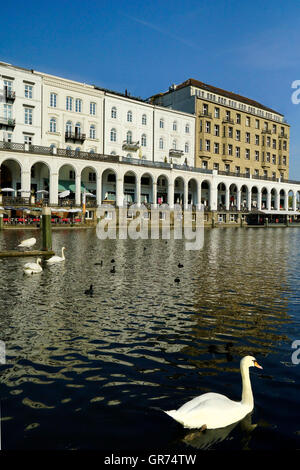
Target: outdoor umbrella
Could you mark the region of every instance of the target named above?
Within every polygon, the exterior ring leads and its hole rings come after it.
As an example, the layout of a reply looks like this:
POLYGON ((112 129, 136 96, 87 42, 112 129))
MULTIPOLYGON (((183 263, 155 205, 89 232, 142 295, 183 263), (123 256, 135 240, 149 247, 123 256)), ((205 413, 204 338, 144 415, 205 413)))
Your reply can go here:
POLYGON ((68 196, 70 195, 70 191, 68 190, 61 192, 58 196, 59 198, 63 198, 68 196))
POLYGON ((2 188, 1 191, 4 192, 15 192, 15 189, 11 188, 2 188))
POLYGON ((50 193, 48 191, 43 189, 44 190, 39 190, 35 192, 37 193, 46 194, 50 193))

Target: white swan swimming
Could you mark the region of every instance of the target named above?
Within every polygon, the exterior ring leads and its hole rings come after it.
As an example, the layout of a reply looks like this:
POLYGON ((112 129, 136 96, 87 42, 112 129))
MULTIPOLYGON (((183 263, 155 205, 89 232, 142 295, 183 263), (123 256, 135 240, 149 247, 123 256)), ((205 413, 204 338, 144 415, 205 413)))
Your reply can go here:
POLYGON ((34 245, 35 245, 36 241, 36 238, 31 238, 27 239, 21 242, 18 246, 19 247, 30 247, 34 245))
POLYGON ((240 402, 234 401, 221 394, 215 393, 206 393, 195 398, 186 403, 177 410, 165 411, 167 414, 180 423, 186 428, 190 428, 215 429, 225 427, 241 420, 249 413, 253 410, 254 404, 249 372, 249 368, 253 366, 263 369, 253 356, 246 356, 240 360, 240 367, 242 379, 242 398, 240 402))
POLYGON ((65 260, 64 252, 65 248, 66 247, 62 247, 62 255, 61 257, 57 256, 56 255, 51 257, 52 258, 47 259, 46 262, 51 264, 61 262, 65 260))
POLYGON ((32 274, 41 272, 42 270, 42 268, 40 264, 41 260, 41 258, 37 258, 37 262, 35 263, 26 263, 23 268, 24 272, 24 273, 28 274, 32 274))

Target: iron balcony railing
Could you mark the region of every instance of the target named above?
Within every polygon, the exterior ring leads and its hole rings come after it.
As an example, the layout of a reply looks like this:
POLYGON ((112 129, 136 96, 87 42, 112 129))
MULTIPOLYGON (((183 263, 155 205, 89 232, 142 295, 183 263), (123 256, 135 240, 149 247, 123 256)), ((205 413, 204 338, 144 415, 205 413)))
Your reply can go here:
POLYGON ((78 141, 82 142, 85 141, 87 135, 80 132, 70 132, 66 131, 65 134, 65 141, 71 141, 69 140, 76 142, 74 141, 78 141))
POLYGON ((6 88, 5 91, 5 97, 6 101, 14 101, 15 99, 15 92, 6 88))
POLYGON ((0 126, 3 127, 7 127, 14 128, 15 126, 15 119, 4 117, 0 117, 0 126))

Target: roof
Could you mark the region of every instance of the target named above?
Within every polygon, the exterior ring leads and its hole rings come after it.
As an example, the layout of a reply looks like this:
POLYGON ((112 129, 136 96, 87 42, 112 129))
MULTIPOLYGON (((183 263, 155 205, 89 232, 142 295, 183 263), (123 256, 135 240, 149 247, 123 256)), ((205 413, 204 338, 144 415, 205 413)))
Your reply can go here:
POLYGON ((256 101, 235 93, 228 91, 222 89, 205 83, 189 77, 189 79, 182 83, 176 86, 176 88, 170 90, 164 93, 156 94, 151 98, 154 98, 168 94, 179 89, 191 86, 197 87, 203 89, 212 93, 215 93, 227 97, 227 98, 239 101, 251 106, 263 109, 263 110, 283 116, 284 115, 279 112, 267 107, 256 101))

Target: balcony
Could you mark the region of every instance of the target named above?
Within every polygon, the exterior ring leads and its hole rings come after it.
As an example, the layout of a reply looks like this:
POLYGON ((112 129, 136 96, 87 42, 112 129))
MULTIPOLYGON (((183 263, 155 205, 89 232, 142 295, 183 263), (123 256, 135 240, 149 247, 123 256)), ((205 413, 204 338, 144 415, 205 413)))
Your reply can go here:
POLYGON ((200 112, 199 117, 212 119, 212 113, 210 113, 207 111, 202 111, 204 112, 200 112))
POLYGON ((15 99, 15 92, 11 90, 7 89, 7 86, 5 89, 5 98, 6 102, 13 102, 15 99))
POLYGON ((270 168, 270 162, 264 161, 261 166, 264 168, 270 168))
POLYGON ((222 160, 225 162, 232 162, 233 160, 233 155, 229 155, 223 154, 222 156, 222 160))
POLYGON ((67 132, 69 131, 65 132, 65 141, 71 141, 75 143, 75 142, 79 142, 83 143, 84 142, 86 138, 86 134, 82 134, 81 132, 77 132, 73 133, 74 132, 67 132))
POLYGON ((233 119, 229 117, 225 117, 222 121, 223 124, 230 124, 234 125, 234 121, 233 119))
POLYGON ((183 150, 174 149, 170 149, 169 152, 169 157, 175 157, 180 158, 184 154, 183 150))
POLYGON ((10 118, 0 117, 0 129, 9 129, 13 130, 15 126, 15 119, 10 118))
POLYGON ((272 131, 269 129, 263 129, 262 132, 262 134, 272 134, 272 131))
POLYGON ((289 139, 288 138, 287 134, 283 133, 279 135, 279 139, 283 139, 281 138, 285 139, 289 139))
POLYGON ((203 159, 201 160, 206 160, 206 161, 210 159, 211 159, 211 152, 206 150, 200 151, 199 154, 199 158, 203 159))
POLYGON ((136 151, 140 148, 139 141, 135 142, 131 142, 126 140, 124 142, 123 140, 122 149, 125 150, 132 151, 136 151))

